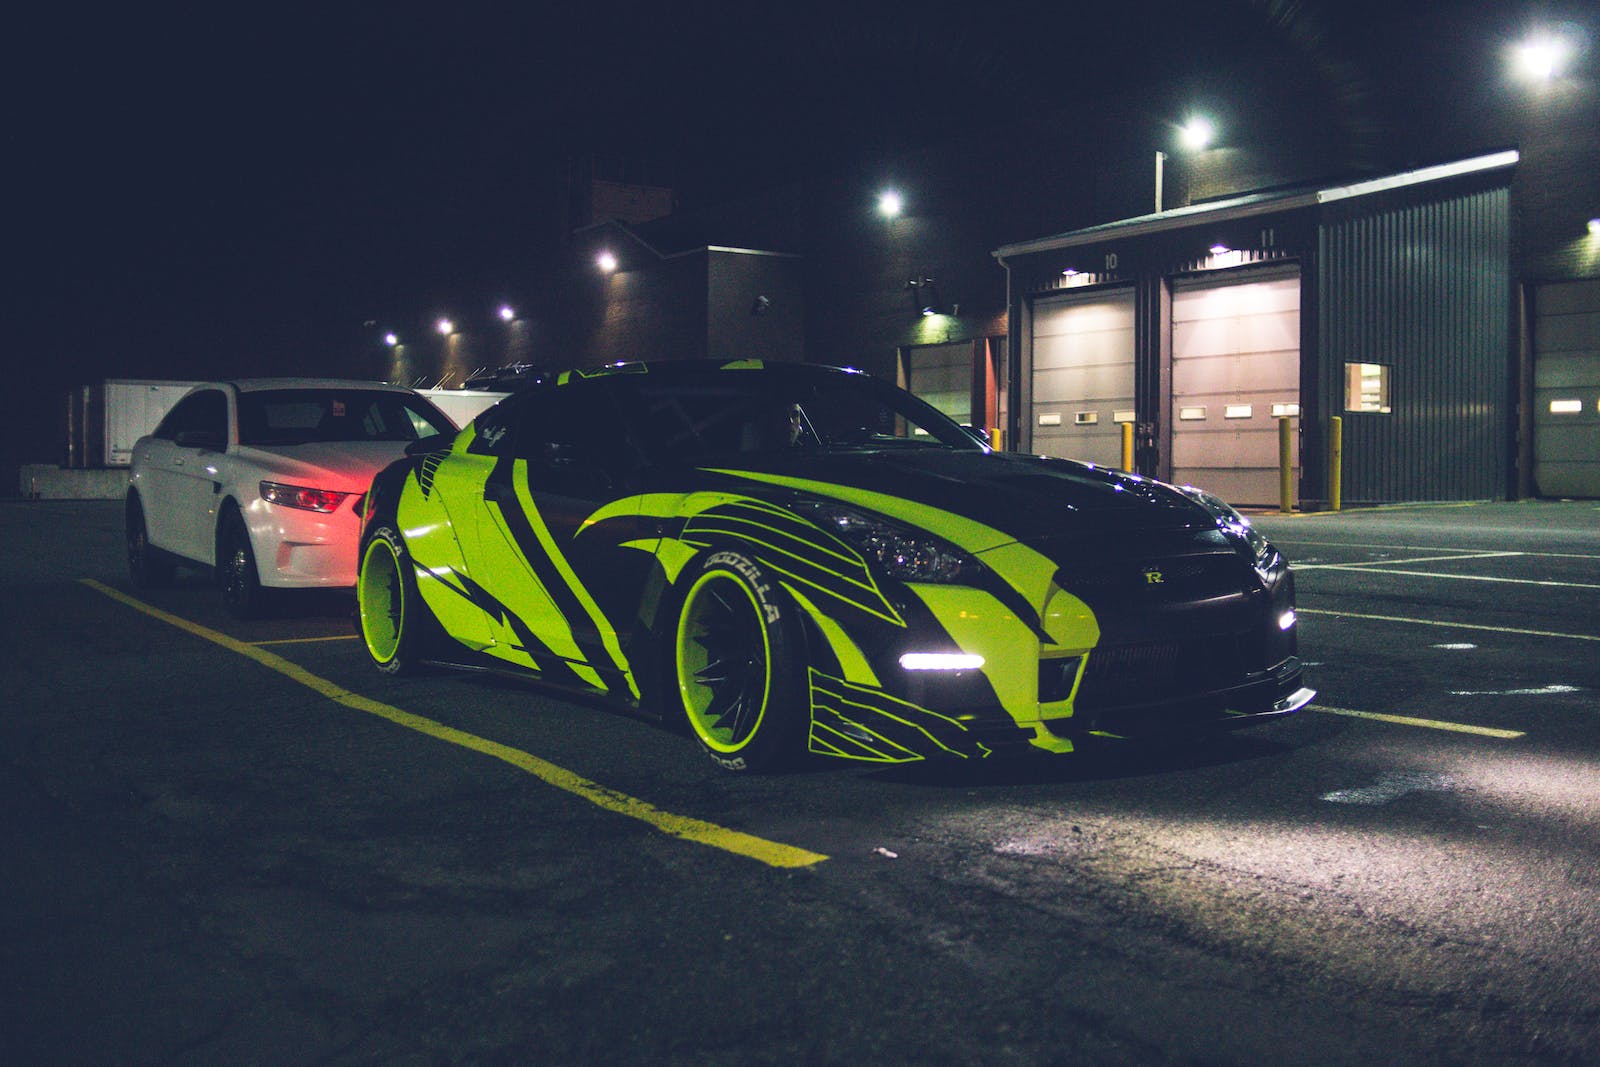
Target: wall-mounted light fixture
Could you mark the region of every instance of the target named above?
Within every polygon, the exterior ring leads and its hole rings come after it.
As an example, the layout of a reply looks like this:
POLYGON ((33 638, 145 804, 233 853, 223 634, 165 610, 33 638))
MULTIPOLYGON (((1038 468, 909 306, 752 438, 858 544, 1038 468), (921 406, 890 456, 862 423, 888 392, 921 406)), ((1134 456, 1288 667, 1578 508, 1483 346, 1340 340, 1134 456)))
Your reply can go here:
POLYGON ((913 304, 917 311, 924 316, 944 314, 944 305, 937 285, 931 276, 923 275, 907 281, 906 287, 912 298, 913 304))
POLYGON ((502 305, 498 310, 498 314, 501 320, 508 323, 514 321, 516 316, 515 311, 510 305, 502 305))
POLYGON ((603 250, 596 256, 595 261, 597 268, 604 273, 614 273, 618 268, 619 264, 615 255, 608 250, 603 250))
POLYGON ((398 335, 393 332, 389 332, 384 335, 384 342, 387 347, 396 347, 399 343, 398 335))
POLYGON ((904 208, 904 201, 901 193, 893 189, 887 189, 880 193, 878 199, 878 210, 885 218, 893 218, 899 216, 904 208))
POLYGON ((455 333, 455 325, 449 318, 440 318, 436 323, 436 329, 438 333, 445 336, 449 336, 455 333))

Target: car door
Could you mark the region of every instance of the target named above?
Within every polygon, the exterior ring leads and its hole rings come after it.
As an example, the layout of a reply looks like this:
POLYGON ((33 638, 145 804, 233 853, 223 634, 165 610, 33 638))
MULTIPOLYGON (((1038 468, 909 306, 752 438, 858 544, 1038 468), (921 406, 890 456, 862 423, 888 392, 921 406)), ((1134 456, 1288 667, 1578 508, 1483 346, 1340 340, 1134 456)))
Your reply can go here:
POLYGON ((590 521, 600 509, 631 497, 631 469, 637 465, 629 453, 604 381, 579 381, 520 399, 510 410, 503 435, 481 446, 493 453, 493 465, 485 478, 479 526, 462 541, 470 575, 502 603, 514 607, 526 630, 517 636, 530 643, 525 652, 543 668, 557 658, 585 684, 605 689, 629 684, 622 629, 633 619, 639 592, 653 560, 650 552, 626 545, 633 537, 636 521, 625 504, 614 509, 616 518, 597 524, 590 521))
POLYGON ((211 562, 216 502, 216 468, 229 442, 228 396, 221 388, 204 388, 186 395, 160 423, 141 455, 139 490, 149 537, 153 545, 193 560, 211 562))

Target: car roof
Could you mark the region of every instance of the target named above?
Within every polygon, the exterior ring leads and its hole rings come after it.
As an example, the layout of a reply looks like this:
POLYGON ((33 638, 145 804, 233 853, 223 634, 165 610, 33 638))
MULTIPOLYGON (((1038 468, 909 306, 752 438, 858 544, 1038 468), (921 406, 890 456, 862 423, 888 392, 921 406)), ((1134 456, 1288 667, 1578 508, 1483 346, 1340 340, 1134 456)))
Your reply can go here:
POLYGON ((562 385, 572 382, 600 378, 648 375, 671 379, 700 378, 725 372, 731 374, 752 371, 765 371, 773 374, 824 377, 842 375, 865 375, 859 370, 823 364, 794 361, 765 361, 758 359, 727 360, 707 359, 683 359, 654 361, 622 362, 563 371, 548 378, 545 384, 562 385))
POLYGON ((373 390, 406 393, 414 393, 410 388, 377 381, 349 379, 296 377, 233 379, 223 383, 210 383, 216 385, 230 385, 242 393, 270 390, 307 389, 373 390))

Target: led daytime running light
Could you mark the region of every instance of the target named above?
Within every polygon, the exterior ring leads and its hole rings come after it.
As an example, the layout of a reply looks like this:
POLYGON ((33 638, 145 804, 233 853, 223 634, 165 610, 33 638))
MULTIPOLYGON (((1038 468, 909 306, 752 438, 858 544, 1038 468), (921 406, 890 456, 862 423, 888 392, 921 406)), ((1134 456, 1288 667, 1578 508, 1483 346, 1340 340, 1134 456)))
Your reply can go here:
POLYGON ((985 663, 984 657, 976 654, 954 653, 905 653, 899 659, 900 666, 907 671, 956 671, 981 669, 985 663))

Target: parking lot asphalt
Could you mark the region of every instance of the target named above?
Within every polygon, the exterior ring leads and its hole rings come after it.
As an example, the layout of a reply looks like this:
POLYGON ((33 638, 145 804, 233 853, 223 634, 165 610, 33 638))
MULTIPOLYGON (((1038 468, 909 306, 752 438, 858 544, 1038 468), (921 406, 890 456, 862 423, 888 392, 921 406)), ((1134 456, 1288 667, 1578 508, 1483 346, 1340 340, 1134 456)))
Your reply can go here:
POLYGON ((276 618, 244 624, 226 617, 202 574, 155 593, 134 593, 124 577, 120 507, 99 502, 0 502, 0 582, 9 710, 0 719, 6 872, 0 905, 0 1054, 6 1062, 776 1062, 1273 1062, 1291 1048, 1300 1062, 1583 1062, 1600 1056, 1600 636, 1600 508, 1593 502, 1523 502, 1254 517, 1297 564, 1302 646, 1318 701, 1297 717, 1204 745, 1107 749, 978 769, 817 767, 793 774, 738 779, 710 766, 684 737, 616 711, 501 680, 446 673, 408 681, 376 675, 354 641, 347 596, 298 597, 276 618))

